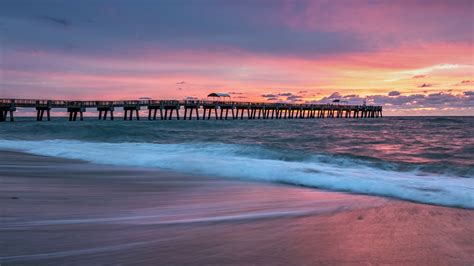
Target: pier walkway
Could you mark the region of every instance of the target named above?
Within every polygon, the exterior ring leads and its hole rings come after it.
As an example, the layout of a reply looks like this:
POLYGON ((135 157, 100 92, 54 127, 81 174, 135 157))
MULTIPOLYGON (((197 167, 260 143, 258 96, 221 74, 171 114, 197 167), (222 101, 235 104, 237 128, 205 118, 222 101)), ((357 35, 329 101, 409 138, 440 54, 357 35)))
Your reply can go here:
POLYGON ((158 119, 165 120, 171 120, 173 116, 177 119, 201 119, 205 120, 214 119, 220 120, 225 119, 293 119, 320 118, 375 118, 382 117, 382 106, 364 105, 326 104, 302 104, 222 101, 192 100, 135 100, 113 101, 78 101, 56 100, 18 99, 0 99, 0 121, 14 121, 14 112, 19 108, 34 108, 36 112, 36 121, 51 120, 51 109, 66 109, 70 121, 83 120, 86 110, 92 108, 98 111, 98 120, 114 119, 114 112, 118 107, 123 109, 123 120, 141 119, 139 111, 143 108, 148 110, 148 120, 154 120, 158 119))

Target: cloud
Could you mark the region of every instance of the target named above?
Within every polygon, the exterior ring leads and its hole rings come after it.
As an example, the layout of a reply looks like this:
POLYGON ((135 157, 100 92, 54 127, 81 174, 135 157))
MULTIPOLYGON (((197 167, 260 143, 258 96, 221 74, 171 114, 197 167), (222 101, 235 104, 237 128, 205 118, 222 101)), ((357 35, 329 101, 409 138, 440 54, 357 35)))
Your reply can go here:
POLYGON ((284 92, 284 93, 268 94, 263 94, 260 96, 265 97, 281 97, 279 96, 284 97, 293 96, 294 94, 290 92, 284 92))
POLYGON ((327 99, 338 99, 343 97, 339 92, 336 92, 332 93, 329 97, 328 95, 327 99))
POLYGON ((422 84, 417 86, 417 87, 422 88, 430 87, 434 86, 434 84, 424 83, 422 84))
POLYGON ((398 96, 402 94, 398 91, 390 91, 388 94, 388 96, 398 96))
POLYGON ((414 75, 416 76, 411 77, 415 79, 424 78, 427 76, 425 75, 414 75))
MULTIPOLYGON (((445 108, 472 108, 474 105, 474 91, 466 91, 462 94, 455 94, 442 92, 429 94, 417 94, 393 96, 383 95, 368 95, 364 97, 357 95, 351 95, 341 96, 351 104, 361 104, 365 101, 369 104, 382 105, 384 109, 393 110, 407 109, 430 108, 442 109, 445 108)), ((334 99, 332 95, 341 95, 337 92, 334 93, 317 101, 312 101, 309 103, 317 103, 322 104, 329 103, 334 99)))
POLYGON ((272 101, 276 101, 280 99, 277 97, 269 97, 265 100, 272 101))
POLYGON ((302 101, 303 97, 304 96, 299 95, 289 92, 282 92, 284 93, 279 93, 273 94, 275 93, 267 94, 262 94, 261 97, 266 98, 267 101, 271 101, 290 102, 298 102, 302 101))
MULTIPOLYGON (((121 98, 136 94, 136 90, 141 90, 140 95, 168 98, 198 95, 230 86, 233 90, 247 92, 252 99, 266 91, 256 88, 271 88, 274 93, 260 99, 289 101, 310 98, 320 98, 328 92, 328 88, 338 88, 342 83, 355 86, 340 91, 348 95, 332 94, 331 99, 358 99, 356 93, 373 94, 369 88, 384 94, 389 90, 380 90, 387 84, 385 80, 393 77, 401 80, 391 88, 406 92, 408 82, 414 87, 424 82, 460 83, 457 92, 470 90, 470 84, 460 80, 471 80, 472 62, 466 54, 472 51, 472 1, 389 1, 270 1, 220 1, 212 0, 183 2, 166 0, 142 1, 138 4, 131 4, 126 0, 111 2, 98 0, 78 1, 45 0, 41 1, 0 1, 0 47, 0 87, 5 88, 4 97, 41 97, 76 98, 100 97, 121 98), (433 80, 421 78, 426 76, 438 78, 433 80), (463 36, 470 36, 470 41, 466 42, 463 36), (193 86, 180 80, 189 80, 193 86), (174 83, 179 86, 166 87, 174 83), (289 10, 288 16, 281 15, 289 10)), ((448 96, 430 96, 441 98, 448 96)))
POLYGON ((266 98, 276 98, 279 96, 276 94, 262 94, 261 97, 266 98))
POLYGON ((343 98, 350 98, 357 97, 357 95, 355 94, 351 94, 349 95, 344 95, 343 98))
POLYGON ((39 16, 38 18, 41 20, 51 23, 55 25, 57 25, 65 27, 69 27, 73 24, 70 21, 64 18, 61 18, 49 16, 39 16))
POLYGON ((277 2, 270 4, 263 2, 250 4, 238 1, 231 2, 225 1, 192 1, 188 2, 160 0, 154 1, 142 1, 138 4, 134 5, 124 1, 109 3, 97 0, 89 0, 86 4, 75 1, 28 1, 28 5, 21 1, 9 1, 3 5, 0 1, 0 17, 9 17, 1 22, 11 29, 6 31, 4 37, 12 47, 35 48, 42 50, 63 50, 68 42, 74 49, 68 50, 80 55, 101 54, 112 54, 116 56, 142 49, 149 46, 163 50, 176 50, 211 51, 220 50, 281 55, 291 55, 309 57, 318 57, 335 54, 367 51, 371 49, 366 40, 350 32, 339 31, 312 30, 309 35, 307 31, 299 31, 287 26, 278 15, 286 8, 285 3, 277 2), (74 33, 67 32, 47 24, 65 27, 71 27, 74 20, 74 33), (48 23, 37 23, 38 19, 48 23), (90 23, 92 17, 94 24, 90 23))
POLYGON ((384 46, 409 42, 415 40, 443 40, 472 41, 472 34, 468 33, 472 20, 472 1, 467 0, 451 1, 373 1, 310 1, 289 1, 282 17, 291 26, 296 29, 305 30, 324 29, 330 31, 339 31, 343 30, 362 34, 376 40, 384 46))
POLYGON ((462 80, 462 81, 454 85, 457 86, 467 86, 474 85, 474 80, 462 80))
POLYGON ((287 97, 286 100, 292 102, 297 102, 302 101, 302 98, 304 97, 297 95, 291 95, 287 97))
POLYGON ((230 95, 241 95, 245 93, 242 92, 229 92, 230 95))
POLYGON ((186 95, 185 100, 199 100, 199 98, 197 97, 191 96, 187 96, 186 95))

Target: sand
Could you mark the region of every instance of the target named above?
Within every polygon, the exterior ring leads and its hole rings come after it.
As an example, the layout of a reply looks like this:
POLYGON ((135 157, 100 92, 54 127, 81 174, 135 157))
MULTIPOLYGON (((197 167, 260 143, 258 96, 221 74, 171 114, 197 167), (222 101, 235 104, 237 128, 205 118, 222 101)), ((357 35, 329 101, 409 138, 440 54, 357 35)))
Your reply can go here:
POLYGON ((0 156, 0 265, 47 265, 56 264, 79 265, 114 264, 185 265, 255 265, 366 265, 474 265, 474 211, 413 203, 384 198, 327 191, 286 185, 244 181, 179 174, 149 169, 96 165, 83 162, 1 151, 0 156))

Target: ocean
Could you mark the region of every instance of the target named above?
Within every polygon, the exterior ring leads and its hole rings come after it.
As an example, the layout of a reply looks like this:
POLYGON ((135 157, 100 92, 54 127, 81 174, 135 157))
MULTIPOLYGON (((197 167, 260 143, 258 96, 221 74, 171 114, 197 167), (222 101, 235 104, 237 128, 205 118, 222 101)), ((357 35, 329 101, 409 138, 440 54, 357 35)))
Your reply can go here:
POLYGON ((63 118, 55 118, 48 122, 33 122, 31 118, 19 118, 15 123, 0 123, 0 149, 21 151, 27 153, 72 159, 79 159, 98 164, 153 168, 198 175, 204 175, 228 179, 281 183, 318 189, 388 197, 423 203, 474 209, 474 117, 387 117, 380 119, 328 119, 193 121, 146 121, 100 121, 88 117, 84 121, 70 122, 63 118))

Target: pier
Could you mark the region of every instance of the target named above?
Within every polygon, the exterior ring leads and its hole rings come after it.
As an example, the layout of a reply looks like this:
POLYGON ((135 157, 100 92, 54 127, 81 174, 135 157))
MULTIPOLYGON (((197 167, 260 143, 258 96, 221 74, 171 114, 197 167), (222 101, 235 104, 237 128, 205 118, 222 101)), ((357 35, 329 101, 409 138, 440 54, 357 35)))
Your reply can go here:
POLYGON ((148 110, 148 120, 167 120, 178 119, 186 120, 197 119, 207 120, 214 119, 218 120, 241 119, 283 119, 350 118, 377 118, 382 117, 382 106, 368 105, 326 104, 303 104, 248 102, 222 101, 196 100, 136 100, 114 101, 79 101, 24 99, 0 99, 0 122, 7 121, 15 122, 14 115, 18 108, 36 110, 36 121, 51 120, 51 110, 56 109, 63 109, 67 111, 69 121, 83 120, 86 109, 95 109, 98 113, 98 120, 114 120, 114 113, 117 107, 123 109, 123 120, 140 120, 140 112, 141 108, 148 110))

